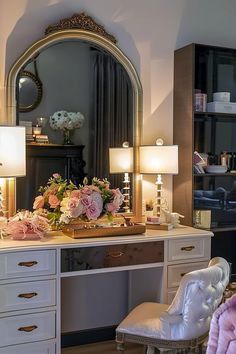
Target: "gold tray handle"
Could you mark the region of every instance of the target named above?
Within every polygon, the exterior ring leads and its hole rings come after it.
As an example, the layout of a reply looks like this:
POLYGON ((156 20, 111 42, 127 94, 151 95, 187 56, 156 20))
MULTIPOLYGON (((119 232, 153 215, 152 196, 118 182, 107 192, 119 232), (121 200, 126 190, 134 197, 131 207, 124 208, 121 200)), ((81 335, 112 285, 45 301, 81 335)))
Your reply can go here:
POLYGON ((18 331, 28 332, 31 332, 39 327, 35 325, 33 325, 31 326, 20 327, 19 326, 18 331))
POLYGON ((20 262, 19 261, 18 266, 27 267, 31 267, 38 264, 38 262, 36 261, 26 261, 24 262, 20 262))
POLYGON ((18 297, 21 298, 29 299, 34 297, 38 295, 36 292, 31 292, 33 293, 27 293, 19 294, 18 297))
POLYGON ((124 252, 118 251, 114 252, 111 252, 107 253, 107 257, 115 258, 119 258, 123 256, 124 254, 124 252))
POLYGON ((185 247, 181 247, 181 251, 191 251, 196 248, 194 247, 196 246, 187 246, 185 247))

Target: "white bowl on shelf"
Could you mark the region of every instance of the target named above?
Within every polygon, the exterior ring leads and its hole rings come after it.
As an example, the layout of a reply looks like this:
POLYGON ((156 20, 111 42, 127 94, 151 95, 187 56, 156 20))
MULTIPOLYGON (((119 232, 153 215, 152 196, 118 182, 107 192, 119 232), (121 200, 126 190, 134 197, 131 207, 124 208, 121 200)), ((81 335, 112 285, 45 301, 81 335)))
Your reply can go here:
POLYGON ((209 165, 205 167, 205 171, 208 173, 216 174, 219 173, 226 173, 227 169, 227 166, 223 165, 209 165))

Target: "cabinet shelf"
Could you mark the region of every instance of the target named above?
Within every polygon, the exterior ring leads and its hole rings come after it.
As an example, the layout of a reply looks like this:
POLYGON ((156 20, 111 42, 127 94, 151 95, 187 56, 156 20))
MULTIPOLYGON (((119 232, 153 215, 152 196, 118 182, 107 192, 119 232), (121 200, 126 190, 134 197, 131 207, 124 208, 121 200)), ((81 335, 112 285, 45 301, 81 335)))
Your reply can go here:
POLYGON ((236 119, 236 113, 226 113, 210 112, 201 112, 197 111, 197 113, 195 110, 194 115, 197 117, 203 117, 201 116, 206 117, 226 117, 224 118, 232 117, 236 119))
POLYGON ((226 177, 224 176, 229 177, 236 177, 236 173, 219 173, 215 174, 211 173, 200 173, 198 174, 194 174, 194 177, 226 177))

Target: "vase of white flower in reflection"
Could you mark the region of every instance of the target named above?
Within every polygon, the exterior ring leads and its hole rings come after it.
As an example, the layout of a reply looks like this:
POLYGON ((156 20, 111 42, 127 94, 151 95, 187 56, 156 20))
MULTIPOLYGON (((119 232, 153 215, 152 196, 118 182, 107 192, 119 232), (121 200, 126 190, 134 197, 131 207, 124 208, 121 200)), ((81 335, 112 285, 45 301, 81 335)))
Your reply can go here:
POLYGON ((62 110, 64 111, 58 111, 53 114, 50 118, 50 127, 54 130, 62 130, 63 134, 63 145, 73 145, 70 134, 74 129, 77 129, 82 127, 85 119, 83 115, 79 112, 69 112, 62 110))

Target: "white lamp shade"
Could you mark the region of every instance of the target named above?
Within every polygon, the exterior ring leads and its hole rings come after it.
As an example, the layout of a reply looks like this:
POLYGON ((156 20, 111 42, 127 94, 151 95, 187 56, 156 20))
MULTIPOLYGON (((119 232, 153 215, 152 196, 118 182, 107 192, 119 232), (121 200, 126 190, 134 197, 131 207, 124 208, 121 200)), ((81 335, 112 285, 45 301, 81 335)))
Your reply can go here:
POLYGON ((118 173, 133 172, 133 148, 131 147, 125 147, 121 148, 109 148, 109 157, 110 173, 118 173))
POLYGON ((25 127, 21 127, 19 126, 15 127, 11 126, 0 126, 0 177, 13 177, 24 176, 26 173, 26 163, 25 154, 26 156, 25 147, 25 127))
POLYGON ((178 174, 178 146, 176 145, 166 146, 163 145, 159 146, 140 146, 140 173, 145 174, 178 174))

